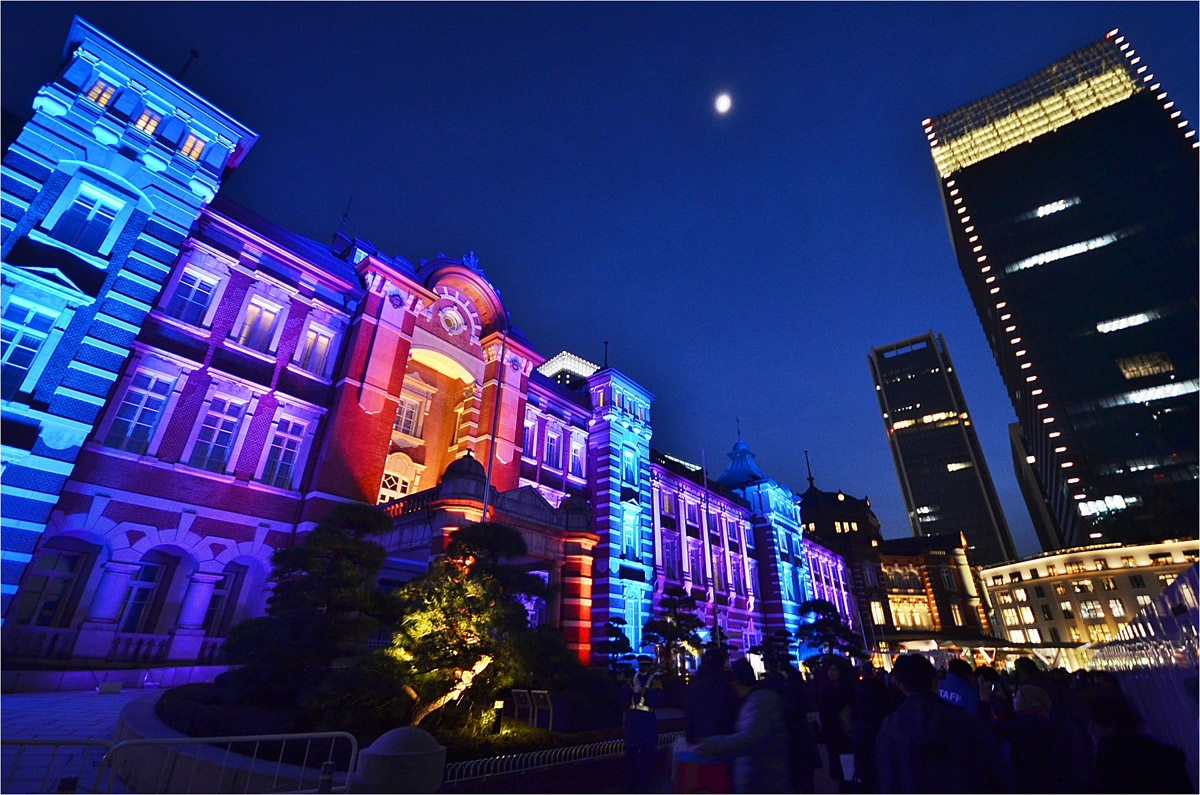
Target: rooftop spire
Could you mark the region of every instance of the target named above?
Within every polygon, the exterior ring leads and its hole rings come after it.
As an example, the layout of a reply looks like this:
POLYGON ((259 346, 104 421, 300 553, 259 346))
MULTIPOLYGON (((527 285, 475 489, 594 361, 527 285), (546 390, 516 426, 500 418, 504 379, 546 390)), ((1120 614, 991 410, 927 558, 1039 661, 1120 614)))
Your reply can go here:
POLYGON ((812 475, 811 466, 809 460, 808 451, 806 450, 804 451, 806 462, 806 466, 808 474, 807 478, 808 480, 810 489, 814 487, 814 479, 812 475))

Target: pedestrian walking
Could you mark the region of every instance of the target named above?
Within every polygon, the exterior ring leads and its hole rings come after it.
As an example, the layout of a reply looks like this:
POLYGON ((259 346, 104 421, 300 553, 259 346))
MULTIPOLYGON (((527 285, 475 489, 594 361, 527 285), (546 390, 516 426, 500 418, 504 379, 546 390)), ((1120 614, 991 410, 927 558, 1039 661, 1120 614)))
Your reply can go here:
POLYGON ((749 662, 745 660, 736 660, 731 667, 732 685, 742 700, 733 734, 710 736, 700 742, 700 750, 703 754, 730 761, 732 766, 732 783, 734 793, 784 793, 790 791, 788 748, 789 741, 783 714, 783 699, 779 694, 759 683, 749 662))

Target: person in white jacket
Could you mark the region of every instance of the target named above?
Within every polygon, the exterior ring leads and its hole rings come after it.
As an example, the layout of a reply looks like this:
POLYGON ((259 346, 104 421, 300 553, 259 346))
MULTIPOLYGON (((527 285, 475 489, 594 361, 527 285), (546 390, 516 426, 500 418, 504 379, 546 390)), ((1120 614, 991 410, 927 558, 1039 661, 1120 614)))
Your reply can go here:
POLYGON ((698 744, 701 753, 730 762, 734 793, 782 793, 790 791, 789 768, 789 740, 783 713, 784 704, 781 695, 759 683, 750 664, 747 660, 737 660, 731 667, 732 684, 742 702, 738 714, 734 733, 707 737, 698 744))

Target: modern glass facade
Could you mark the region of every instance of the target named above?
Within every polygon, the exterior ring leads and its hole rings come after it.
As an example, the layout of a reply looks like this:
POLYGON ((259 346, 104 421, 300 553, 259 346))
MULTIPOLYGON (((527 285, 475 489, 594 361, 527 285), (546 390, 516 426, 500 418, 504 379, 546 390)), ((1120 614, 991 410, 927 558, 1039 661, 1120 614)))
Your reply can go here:
POLYGON ((1046 549, 1114 541, 1137 543, 1195 534, 1197 525, 1197 292, 1197 135, 1123 36, 1115 32, 1018 84, 925 123, 957 259, 1019 419, 1022 445, 1014 445, 1018 473, 1032 471, 1035 483, 1022 485, 1033 516, 1049 514, 1054 525, 1038 532, 1046 549))
POLYGON ((1016 558, 1015 549, 942 335, 927 334, 871 350, 869 364, 914 537, 958 532, 966 536, 972 562, 979 564, 995 564, 1016 558))

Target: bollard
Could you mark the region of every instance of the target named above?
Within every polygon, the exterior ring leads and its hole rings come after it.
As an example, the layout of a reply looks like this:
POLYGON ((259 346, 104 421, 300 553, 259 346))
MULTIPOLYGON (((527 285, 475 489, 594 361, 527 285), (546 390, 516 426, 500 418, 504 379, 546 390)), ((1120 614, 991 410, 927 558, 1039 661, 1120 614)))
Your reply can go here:
POLYGON ((322 764, 317 789, 317 793, 326 794, 332 792, 333 780, 335 765, 333 761, 327 761, 322 764))

